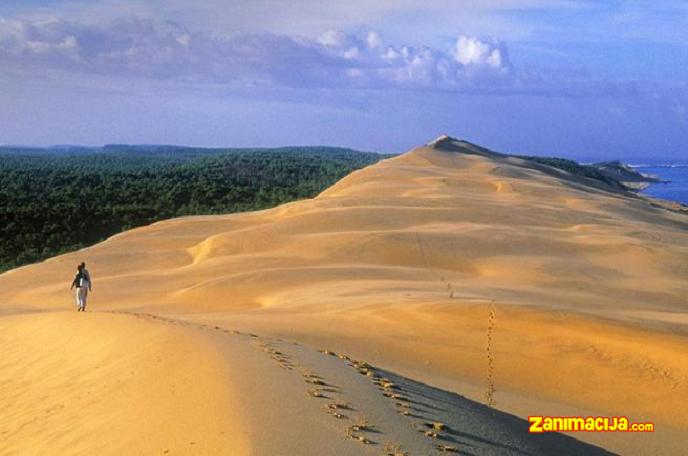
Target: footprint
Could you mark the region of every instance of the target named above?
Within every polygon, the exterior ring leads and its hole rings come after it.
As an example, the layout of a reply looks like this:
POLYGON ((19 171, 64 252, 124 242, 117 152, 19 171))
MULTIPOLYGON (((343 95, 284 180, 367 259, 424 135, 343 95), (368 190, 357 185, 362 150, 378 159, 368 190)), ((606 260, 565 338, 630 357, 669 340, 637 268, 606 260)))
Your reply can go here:
POLYGON ((401 445, 391 443, 387 443, 384 448, 384 452, 385 456, 408 456, 409 453, 403 449, 401 445))
POLYGON ((355 423, 347 428, 351 433, 370 432, 378 432, 373 425, 364 420, 360 419, 355 423))
POLYGON ((347 419, 349 418, 345 415, 341 413, 334 410, 328 410, 327 413, 332 416, 338 419, 347 419))
POLYGON ((425 426, 436 431, 443 431, 447 429, 447 425, 445 423, 437 421, 438 422, 428 422, 424 423, 425 426))
POLYGON ((345 402, 335 402, 327 404, 327 408, 331 410, 353 410, 353 409, 349 403, 345 402))
POLYGON ((327 399, 331 399, 332 398, 324 394, 322 390, 316 389, 310 389, 312 390, 308 390, 308 394, 312 397, 319 398, 327 399))
POLYGON ((362 435, 358 434, 353 431, 352 431, 350 427, 348 427, 346 433, 347 436, 363 444, 369 445, 371 444, 375 444, 375 442, 362 435))
POLYGON ((360 442, 364 444, 374 444, 374 442, 363 436, 359 435, 355 435, 351 434, 353 435, 349 435, 349 437, 360 442))

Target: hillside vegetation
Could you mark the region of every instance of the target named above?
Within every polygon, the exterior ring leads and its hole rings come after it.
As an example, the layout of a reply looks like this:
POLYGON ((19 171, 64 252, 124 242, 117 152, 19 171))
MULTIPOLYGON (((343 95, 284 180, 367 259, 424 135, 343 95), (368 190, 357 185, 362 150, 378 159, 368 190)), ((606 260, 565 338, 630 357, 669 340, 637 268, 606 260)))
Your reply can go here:
POLYGON ((161 146, 106 146, 102 148, 63 148, 41 149, 1 148, 0 154, 0 272, 93 244, 121 231, 168 218, 187 215, 228 213, 268 208, 290 201, 314 196, 352 171, 376 162, 384 156, 347 149, 326 147, 297 147, 273 149, 207 149, 161 146))

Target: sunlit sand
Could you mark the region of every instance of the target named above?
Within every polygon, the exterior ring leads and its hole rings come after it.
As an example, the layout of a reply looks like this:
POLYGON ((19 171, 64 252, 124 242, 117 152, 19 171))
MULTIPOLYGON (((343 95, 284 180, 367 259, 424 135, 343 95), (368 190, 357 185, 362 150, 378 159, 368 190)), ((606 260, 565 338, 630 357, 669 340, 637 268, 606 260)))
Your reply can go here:
POLYGON ((525 450, 531 454, 604 454, 588 442, 614 452, 676 454, 688 446, 688 217, 642 197, 619 193, 594 182, 524 160, 493 153, 468 143, 445 138, 349 175, 317 197, 254 213, 173 219, 119 234, 101 244, 0 275, 0 439, 7 454, 187 454, 191 448, 199 454, 420 454, 457 451, 503 453, 525 450), (530 437, 522 418, 529 414, 624 415, 636 421, 654 421, 657 431, 651 434, 583 433, 530 437), (75 265, 86 260, 94 282, 87 313, 76 313, 69 287, 75 265))

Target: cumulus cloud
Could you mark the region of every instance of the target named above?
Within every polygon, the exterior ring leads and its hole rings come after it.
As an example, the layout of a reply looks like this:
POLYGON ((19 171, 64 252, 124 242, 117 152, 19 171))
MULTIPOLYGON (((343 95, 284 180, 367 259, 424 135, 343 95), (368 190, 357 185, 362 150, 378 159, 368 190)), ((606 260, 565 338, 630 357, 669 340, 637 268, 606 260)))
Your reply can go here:
POLYGON ((276 84, 290 87, 431 88, 466 90, 484 85, 486 79, 493 84, 508 77, 512 71, 505 45, 496 41, 460 36, 452 49, 440 50, 425 46, 416 47, 387 45, 378 33, 350 34, 339 31, 329 31, 314 39, 283 35, 242 33, 225 36, 189 30, 180 24, 169 22, 161 24, 147 20, 127 19, 113 22, 107 25, 90 25, 62 20, 38 21, 14 21, 0 20, 0 64, 22 68, 58 69, 71 72, 232 84, 276 84))
POLYGON ((523 93, 602 96, 635 89, 630 85, 621 85, 596 81, 577 71, 534 68, 515 69, 510 60, 507 45, 497 40, 460 35, 447 49, 389 44, 376 31, 354 34, 333 30, 312 38, 265 33, 240 33, 225 35, 193 30, 172 21, 161 23, 143 19, 129 18, 98 25, 62 20, 34 21, 0 20, 0 65, 8 69, 57 70, 83 75, 101 75, 111 78, 137 78, 245 88, 329 88, 433 90, 475 93, 523 93))
POLYGON ((505 64, 508 64, 508 58, 506 48, 502 43, 491 41, 482 41, 473 37, 460 36, 457 41, 455 46, 452 50, 452 54, 456 61, 466 66, 473 65, 481 65, 503 70, 505 64))

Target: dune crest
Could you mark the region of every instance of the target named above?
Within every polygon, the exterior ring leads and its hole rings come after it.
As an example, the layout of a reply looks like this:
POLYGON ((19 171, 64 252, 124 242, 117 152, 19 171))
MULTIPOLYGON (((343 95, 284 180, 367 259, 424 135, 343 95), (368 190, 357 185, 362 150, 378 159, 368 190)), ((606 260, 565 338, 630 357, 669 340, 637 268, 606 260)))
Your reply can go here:
MULTIPOLYGON (((521 414, 576 410, 652 420, 660 427, 683 436, 688 428, 688 331, 685 298, 688 293, 688 218, 612 185, 444 136, 427 145, 350 174, 317 197, 253 213, 175 219, 132 230, 93 247, 0 275, 0 306, 6 312, 53 311, 70 307, 69 281, 74 265, 85 260, 95 279, 92 309, 156 313, 211 325, 218 324, 341 351, 413 378, 458 391, 468 384, 471 398, 481 400, 490 390, 497 407, 521 414), (527 409, 515 396, 537 399, 538 410, 527 409)), ((648 451, 670 451, 686 441, 658 431, 654 435, 632 436, 589 434, 575 436, 621 452, 643 444, 648 451)))

